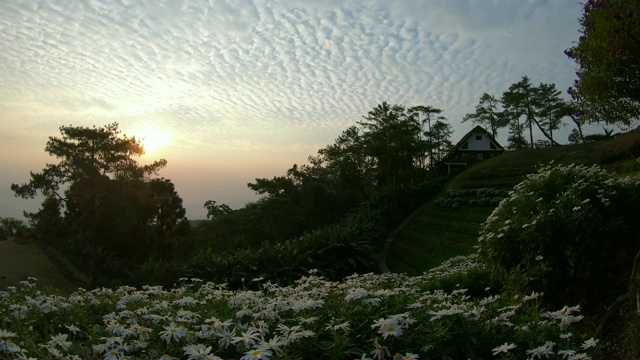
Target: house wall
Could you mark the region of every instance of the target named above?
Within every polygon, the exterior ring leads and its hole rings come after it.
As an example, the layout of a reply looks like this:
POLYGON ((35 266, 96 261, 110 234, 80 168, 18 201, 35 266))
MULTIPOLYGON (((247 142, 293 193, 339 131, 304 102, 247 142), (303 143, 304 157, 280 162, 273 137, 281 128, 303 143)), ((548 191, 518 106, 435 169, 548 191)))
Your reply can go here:
POLYGON ((469 137, 467 141, 468 143, 468 149, 464 149, 467 150, 472 150, 470 151, 479 150, 494 150, 496 149, 491 149, 490 144, 490 139, 485 135, 487 134, 479 133, 474 133, 469 137), (479 136, 482 139, 478 140, 475 138, 479 136))

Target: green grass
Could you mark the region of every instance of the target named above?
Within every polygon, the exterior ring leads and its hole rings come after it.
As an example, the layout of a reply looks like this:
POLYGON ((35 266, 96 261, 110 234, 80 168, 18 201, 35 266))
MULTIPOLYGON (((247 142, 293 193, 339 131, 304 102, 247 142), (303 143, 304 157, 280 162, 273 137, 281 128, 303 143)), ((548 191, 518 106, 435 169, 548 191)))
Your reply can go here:
POLYGON ((18 286, 20 281, 27 280, 28 277, 36 277, 40 288, 52 287, 58 289, 63 295, 69 295, 80 286, 86 287, 88 279, 63 257, 54 250, 46 251, 39 243, 28 240, 18 240, 11 239, 0 241, 0 292, 10 286, 18 286))
POLYGON ((574 145, 568 145, 542 149, 530 149, 505 153, 491 159, 473 164, 453 178, 445 187, 443 191, 422 209, 397 235, 391 245, 386 261, 387 265, 391 272, 405 273, 409 275, 418 275, 438 265, 453 256, 470 254, 475 251, 474 247, 480 227, 496 206, 463 205, 457 208, 444 208, 435 203, 436 199, 450 197, 448 191, 488 188, 508 190, 524 179, 526 175, 535 172, 539 164, 547 164, 552 161, 559 164, 575 163, 588 165, 597 164, 610 171, 639 177, 637 157, 640 157, 640 130, 636 129, 611 140, 574 145))
POLYGON ((415 275, 421 274, 425 271, 439 265, 444 261, 454 256, 470 254, 475 251, 474 246, 477 239, 476 235, 480 228, 480 224, 487 218, 493 208, 485 206, 474 206, 464 205, 456 209, 440 207, 434 203, 430 203, 418 213, 412 222, 402 229, 393 242, 386 260, 388 266, 391 271, 415 275))

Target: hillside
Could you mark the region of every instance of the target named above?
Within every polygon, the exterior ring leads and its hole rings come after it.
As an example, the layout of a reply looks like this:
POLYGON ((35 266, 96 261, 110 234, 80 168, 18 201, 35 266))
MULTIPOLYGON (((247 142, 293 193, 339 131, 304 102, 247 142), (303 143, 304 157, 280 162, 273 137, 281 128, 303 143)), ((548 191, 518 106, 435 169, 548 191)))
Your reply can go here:
POLYGON ((61 294, 69 295, 80 286, 88 287, 88 279, 67 260, 53 249, 43 244, 29 240, 11 239, 0 241, 0 290, 4 290, 10 286, 20 286, 20 282, 32 277, 37 279, 37 287, 42 288, 52 287, 59 290, 61 294))
POLYGON ((575 163, 589 165, 597 164, 610 171, 627 175, 638 175, 636 158, 640 155, 640 127, 610 140, 576 145, 570 145, 541 149, 531 149, 509 152, 488 160, 474 164, 455 176, 435 198, 420 209, 411 220, 401 229, 395 235, 386 255, 386 264, 391 272, 401 272, 410 275, 418 275, 438 265, 453 256, 473 253, 480 226, 491 213, 502 197, 528 174, 535 172, 538 164, 546 164, 552 161, 559 164, 575 163))

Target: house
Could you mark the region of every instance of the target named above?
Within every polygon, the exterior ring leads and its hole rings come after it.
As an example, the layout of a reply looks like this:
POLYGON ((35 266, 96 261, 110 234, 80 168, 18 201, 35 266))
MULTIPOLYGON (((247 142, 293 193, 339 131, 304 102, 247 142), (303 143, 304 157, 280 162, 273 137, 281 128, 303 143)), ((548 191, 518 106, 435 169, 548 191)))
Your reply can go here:
POLYGON ((480 126, 476 126, 463 137, 450 151, 445 158, 444 163, 447 167, 447 171, 451 173, 451 167, 461 166, 465 167, 471 162, 488 159, 503 153, 504 149, 493 137, 487 130, 480 126))

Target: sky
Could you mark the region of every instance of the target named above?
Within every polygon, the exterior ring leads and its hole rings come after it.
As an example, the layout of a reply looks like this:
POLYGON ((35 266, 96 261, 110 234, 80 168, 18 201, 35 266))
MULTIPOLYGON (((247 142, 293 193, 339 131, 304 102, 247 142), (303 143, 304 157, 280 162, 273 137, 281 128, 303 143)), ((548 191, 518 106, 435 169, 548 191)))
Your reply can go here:
MULTIPOLYGON (((16 199, 9 185, 30 181, 30 171, 37 172, 57 160, 43 151, 49 136, 59 136, 59 126, 102 126, 116 122, 124 134, 141 138, 148 151, 139 161, 145 163, 162 158, 169 162, 159 175, 172 180, 191 220, 207 217, 203 204, 208 199, 237 208, 257 199, 246 183, 283 174, 294 164, 303 164, 321 148, 329 144, 382 101, 408 106, 427 105, 440 108, 454 130, 452 140, 455 144, 474 124, 460 122, 465 114, 472 112, 485 91, 497 97, 527 74, 533 83, 553 83, 564 92, 574 81, 576 64, 562 53, 577 40, 581 7, 576 0, 375 0, 365 1, 309 0, 305 1, 229 0, 190 1, 166 0, 2 0, 0 6, 0 216, 22 218, 22 210, 36 211, 41 200, 16 199)), ((573 126, 568 124, 557 140, 564 144, 573 126)), ((507 129, 502 129, 497 140, 506 146, 507 129)))

